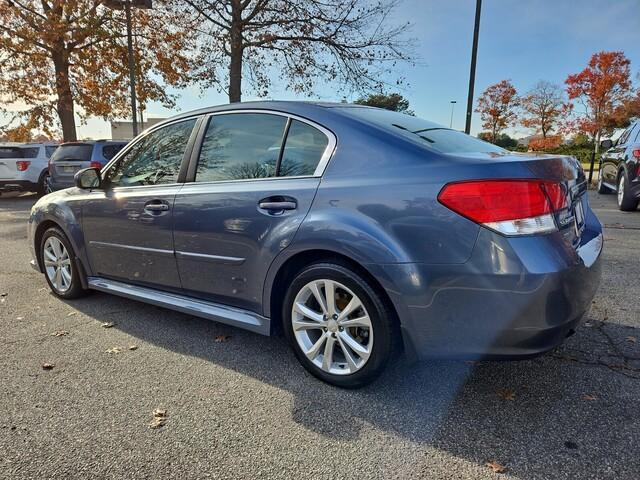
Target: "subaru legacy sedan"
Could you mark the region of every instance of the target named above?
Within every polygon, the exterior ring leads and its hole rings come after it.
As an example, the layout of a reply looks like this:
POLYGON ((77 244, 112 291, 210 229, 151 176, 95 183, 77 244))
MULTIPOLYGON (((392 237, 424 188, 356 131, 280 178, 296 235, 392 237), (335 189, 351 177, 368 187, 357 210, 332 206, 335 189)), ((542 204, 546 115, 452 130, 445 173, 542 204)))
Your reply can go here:
POLYGON ((532 357, 554 348, 575 330, 590 304, 600 280, 601 225, 588 204, 584 172, 573 157, 515 154, 453 130, 408 115, 362 106, 288 102, 256 102, 208 108, 177 116, 139 135, 101 170, 89 168, 76 173, 76 186, 43 197, 32 209, 28 226, 34 268, 43 273, 54 295, 71 300, 91 289, 119 295, 268 335, 283 332, 302 365, 321 380, 343 387, 359 387, 373 380, 400 350, 411 358, 518 359, 532 357))

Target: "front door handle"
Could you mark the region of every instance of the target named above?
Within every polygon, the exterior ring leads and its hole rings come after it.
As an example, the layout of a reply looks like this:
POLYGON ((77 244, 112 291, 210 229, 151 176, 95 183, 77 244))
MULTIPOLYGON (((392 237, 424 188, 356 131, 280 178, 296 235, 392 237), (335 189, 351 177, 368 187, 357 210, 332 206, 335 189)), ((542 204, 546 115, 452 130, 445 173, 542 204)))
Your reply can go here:
POLYGON ((295 201, 262 201, 258 204, 260 209, 276 211, 289 210, 293 210, 297 208, 297 205, 295 201))
POLYGON ((145 204, 145 208, 144 206, 145 211, 156 213, 162 212, 169 211, 170 208, 169 205, 158 200, 154 200, 145 204))

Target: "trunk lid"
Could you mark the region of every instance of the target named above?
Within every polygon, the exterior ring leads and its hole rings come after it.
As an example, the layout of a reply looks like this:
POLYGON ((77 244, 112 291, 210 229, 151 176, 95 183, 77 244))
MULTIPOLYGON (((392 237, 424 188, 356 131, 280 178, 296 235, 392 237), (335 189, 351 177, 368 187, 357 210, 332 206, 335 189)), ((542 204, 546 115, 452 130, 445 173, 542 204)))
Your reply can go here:
POLYGON ((71 180, 79 170, 89 167, 93 150, 93 144, 83 143, 68 143, 59 146, 51 157, 50 163, 52 170, 51 174, 57 179, 63 180, 71 180))

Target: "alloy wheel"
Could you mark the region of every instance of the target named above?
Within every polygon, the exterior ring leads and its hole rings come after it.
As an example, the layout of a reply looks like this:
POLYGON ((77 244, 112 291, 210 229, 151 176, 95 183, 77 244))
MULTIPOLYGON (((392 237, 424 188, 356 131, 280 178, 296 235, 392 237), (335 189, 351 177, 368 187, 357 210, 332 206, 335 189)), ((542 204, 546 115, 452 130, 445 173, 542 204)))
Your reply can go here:
POLYGON ((55 288, 57 292, 62 293, 68 291, 71 286, 72 280, 71 260, 68 252, 63 243, 56 236, 51 236, 44 242, 43 253, 43 259, 46 273, 51 285, 55 288))
POLYGON ((624 174, 621 174, 619 182, 617 192, 617 197, 618 205, 621 205, 624 197, 625 179, 625 178, 624 174))
POLYGON ((343 284, 329 279, 319 279, 306 284, 298 293, 293 303, 291 319, 294 335, 298 345, 306 357, 315 365, 327 373, 338 375, 351 374, 363 368, 371 355, 373 344, 373 331, 371 319, 363 303, 357 295, 343 284))

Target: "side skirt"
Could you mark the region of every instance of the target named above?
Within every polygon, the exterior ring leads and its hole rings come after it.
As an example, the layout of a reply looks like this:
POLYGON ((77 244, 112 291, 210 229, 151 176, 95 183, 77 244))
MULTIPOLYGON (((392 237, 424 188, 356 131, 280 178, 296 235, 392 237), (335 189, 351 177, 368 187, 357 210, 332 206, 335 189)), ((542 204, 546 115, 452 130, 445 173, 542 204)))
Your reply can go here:
POLYGON ((267 336, 270 334, 270 319, 249 311, 209 302, 172 293, 167 293, 149 288, 96 277, 87 277, 88 288, 136 300, 188 314, 204 318, 244 329, 267 336))

